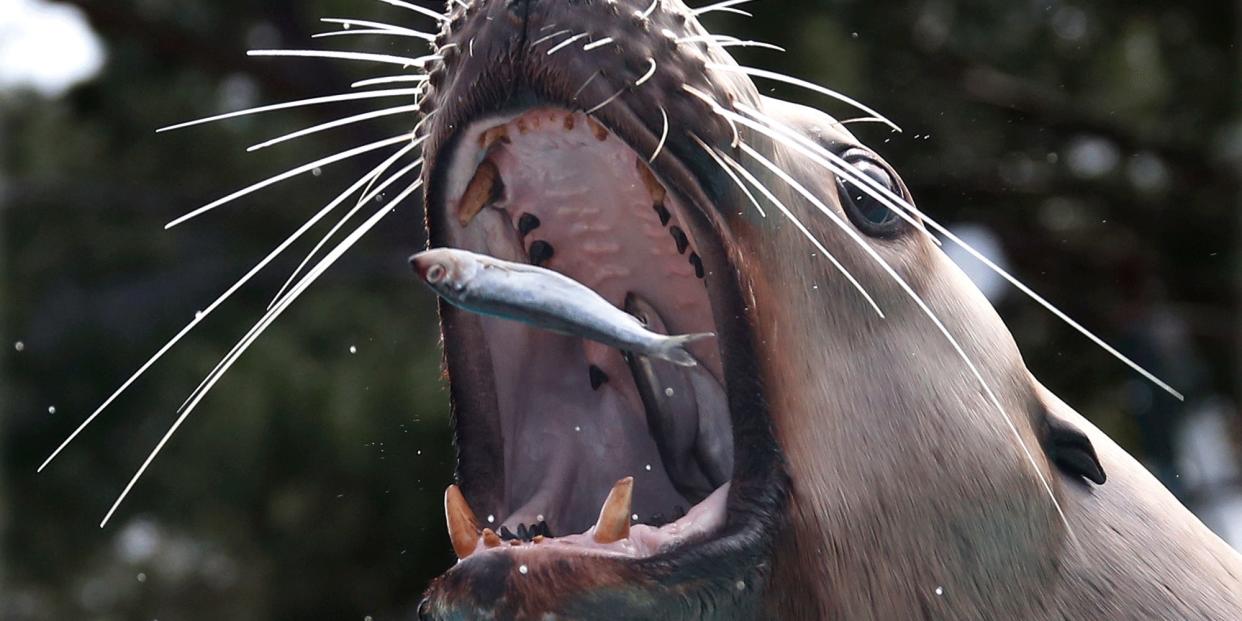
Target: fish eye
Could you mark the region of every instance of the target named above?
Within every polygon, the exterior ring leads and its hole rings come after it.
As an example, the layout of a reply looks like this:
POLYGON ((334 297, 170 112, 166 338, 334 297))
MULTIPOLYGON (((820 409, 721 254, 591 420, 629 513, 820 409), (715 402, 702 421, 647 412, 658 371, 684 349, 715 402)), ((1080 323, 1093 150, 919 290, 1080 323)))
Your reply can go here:
POLYGON ((429 284, 436 284, 442 281, 448 273, 442 264, 434 264, 428 268, 425 274, 425 278, 429 284))
POLYGON ((891 170, 874 156, 862 149, 851 149, 841 156, 849 164, 858 172, 874 181, 874 185, 837 176, 838 194, 847 214, 855 226, 864 233, 873 237, 891 237, 902 231, 905 221, 876 196, 879 192, 876 187, 884 188, 899 198, 904 198, 904 191, 891 170))

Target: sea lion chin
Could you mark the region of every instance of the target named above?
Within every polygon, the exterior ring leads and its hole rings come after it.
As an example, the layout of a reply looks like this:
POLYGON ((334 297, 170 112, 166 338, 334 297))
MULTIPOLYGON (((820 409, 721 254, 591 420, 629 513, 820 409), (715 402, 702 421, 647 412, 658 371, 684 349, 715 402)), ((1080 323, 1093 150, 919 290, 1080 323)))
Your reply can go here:
POLYGON ((1034 379, 995 310, 938 247, 897 172, 834 119, 813 109, 767 98, 680 2, 530 2, 452 2, 424 99, 427 221, 431 244, 525 259, 586 283, 619 307, 637 295, 671 333, 716 332, 719 340, 691 348, 705 376, 642 375, 621 353, 440 307, 458 450, 457 483, 446 495, 446 517, 459 562, 431 585, 419 610, 422 619, 497 618, 1242 618, 1242 559, 1184 508, 1131 457, 1034 379), (706 449, 732 445, 730 477, 722 482, 706 449), (699 415, 697 428, 647 424, 671 420, 666 412, 699 415))

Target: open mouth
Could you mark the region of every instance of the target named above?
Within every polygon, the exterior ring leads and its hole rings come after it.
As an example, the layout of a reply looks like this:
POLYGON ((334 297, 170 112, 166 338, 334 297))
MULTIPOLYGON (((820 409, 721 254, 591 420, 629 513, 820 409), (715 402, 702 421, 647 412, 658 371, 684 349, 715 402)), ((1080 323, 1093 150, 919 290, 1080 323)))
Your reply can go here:
MULTIPOLYGON (((455 551, 460 559, 491 553, 600 555, 638 558, 649 557, 710 536, 725 524, 735 446, 720 341, 711 339, 687 345, 698 365, 688 368, 499 318, 472 315, 444 306, 446 349, 455 405, 460 484, 446 493, 446 516, 455 551)), ((457 133, 437 175, 439 226, 432 243, 549 268, 575 279, 663 334, 720 333, 709 291, 718 275, 719 244, 693 217, 681 197, 664 185, 645 159, 591 116, 557 107, 541 106, 472 122, 457 133)))

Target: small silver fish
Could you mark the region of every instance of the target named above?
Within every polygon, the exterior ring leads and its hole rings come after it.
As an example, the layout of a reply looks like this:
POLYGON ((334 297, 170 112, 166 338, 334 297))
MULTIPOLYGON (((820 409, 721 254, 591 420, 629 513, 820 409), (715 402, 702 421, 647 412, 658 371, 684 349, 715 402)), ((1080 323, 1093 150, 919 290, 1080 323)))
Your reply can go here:
POLYGON ((556 333, 589 339, 626 351, 660 359, 685 367, 697 366, 697 362, 685 348, 687 343, 716 336, 710 333, 669 336, 651 332, 635 317, 619 309, 584 285, 554 271, 528 264, 510 262, 459 249, 441 248, 422 252, 409 258, 421 280, 449 303, 472 312, 521 322, 556 333))

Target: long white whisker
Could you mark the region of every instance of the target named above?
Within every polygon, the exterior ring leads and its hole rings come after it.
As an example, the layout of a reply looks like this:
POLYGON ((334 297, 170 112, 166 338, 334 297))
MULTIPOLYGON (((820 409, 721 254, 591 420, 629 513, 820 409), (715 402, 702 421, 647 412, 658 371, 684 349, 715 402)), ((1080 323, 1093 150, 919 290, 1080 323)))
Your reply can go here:
POLYGON ((246 53, 254 57, 292 57, 321 58, 351 60, 399 65, 405 67, 423 67, 426 63, 436 60, 441 60, 441 56, 433 54, 416 57, 410 57, 369 53, 326 50, 251 50, 246 53))
POLYGON ((421 179, 416 181, 393 200, 378 211, 334 248, 318 265, 308 273, 280 304, 265 315, 256 325, 257 329, 230 354, 228 363, 219 370, 212 380, 199 394, 196 398, 178 417, 154 448, 121 493, 100 523, 101 528, 105 526, 120 505, 163 448, 212 387, 275 319, 280 316, 305 289, 316 280, 364 235, 377 225, 384 217, 392 211, 394 206, 414 192, 421 184, 421 179))
POLYGON ((669 125, 667 113, 661 104, 659 108, 662 118, 662 131, 661 136, 655 149, 649 159, 649 163, 654 163, 655 159, 659 156, 665 144, 669 130, 669 125))
POLYGON ((714 12, 732 13, 746 17, 753 17, 753 14, 748 11, 730 7, 720 7, 710 10, 712 11, 703 11, 703 13, 714 12))
POLYGON ((710 69, 742 73, 748 75, 782 82, 801 87, 833 98, 853 106, 879 119, 896 131, 902 131, 900 127, 875 110, 850 97, 839 92, 805 80, 779 73, 751 67, 710 62, 705 65, 710 69))
POLYGON ((423 161, 421 158, 389 176, 385 181, 373 190, 367 190, 358 200, 355 206, 342 217, 319 241, 304 258, 285 282, 269 304, 269 309, 275 305, 305 267, 319 251, 343 226, 349 220, 371 200, 378 196, 388 187, 410 171, 422 165, 423 161))
POLYGON ((653 0, 649 7, 639 14, 641 18, 645 19, 650 17, 658 7, 661 0, 653 0))
POLYGON ((579 96, 587 87, 590 84, 601 74, 601 70, 597 70, 592 73, 574 93, 570 100, 571 101, 576 102, 579 96))
POLYGON ((772 126, 797 144, 792 145, 818 165, 853 182, 855 186, 867 192, 909 223, 917 228, 920 220, 964 250, 1024 294, 1119 361, 1177 399, 1185 400, 1182 393, 1122 353, 1042 296, 928 215, 919 211, 904 198, 897 195, 869 176, 860 172, 843 159, 790 128, 771 119, 751 107, 738 103, 738 108, 772 126))
POLYGON ((164 127, 156 130, 159 133, 227 119, 285 109, 324 104, 357 100, 414 95, 419 94, 420 89, 404 88, 348 93, 297 100, 261 106, 198 119, 164 127))
POLYGON ((781 52, 786 52, 786 49, 777 45, 765 42, 750 40, 743 40, 729 35, 711 34, 705 35, 694 35, 680 38, 676 42, 680 44, 706 42, 714 43, 722 47, 758 47, 770 49, 781 52))
POLYGON ((634 85, 635 87, 640 86, 651 78, 654 74, 657 68, 657 64, 653 57, 648 59, 650 65, 647 71, 635 81, 634 85))
POLYGON ((202 311, 195 314, 195 317, 153 355, 106 399, 42 462, 37 471, 41 472, 99 416, 108 407, 140 377, 184 337, 250 280, 330 212, 399 157, 408 151, 408 146, 365 175, 336 197, 267 255, 202 311))
POLYGON ((377 0, 380 2, 419 13, 432 18, 440 22, 447 22, 450 18, 446 15, 423 7, 399 0, 377 0))
POLYGON ((373 35, 384 36, 394 36, 412 38, 427 39, 422 33, 415 34, 396 31, 385 29, 359 29, 357 30, 340 30, 317 33, 312 34, 310 38, 314 39, 347 36, 373 35))
MULTIPOLYGON (((714 109, 718 110, 724 110, 720 105, 712 96, 696 88, 689 85, 683 85, 683 90, 702 100, 714 109)), ((729 124, 732 131, 732 136, 730 148, 736 148, 740 143, 740 133, 734 120, 724 114, 720 114, 729 124)))
MULTIPOLYGON (((767 217, 766 212, 759 203, 747 186, 738 176, 738 173, 730 166, 740 166, 734 160, 721 150, 710 148, 704 143, 697 136, 693 136, 700 145, 716 162, 725 173, 730 177, 740 190, 744 193, 760 215, 765 218, 767 217)), ((765 192, 765 196, 770 195, 765 192)))
POLYGON ((771 202, 799 231, 818 251, 822 253, 847 280, 863 297, 875 311, 880 318, 886 317, 879 305, 862 285, 839 261, 802 223, 783 202, 778 199, 768 188, 746 169, 726 154, 718 149, 713 154, 709 146, 699 141, 704 148, 709 150, 709 154, 723 158, 725 162, 731 163, 736 171, 743 176, 771 202))
POLYGON ((277 144, 327 130, 381 117, 419 111, 420 105, 414 104, 379 110, 335 120, 297 131, 253 145, 246 150, 252 152, 277 144))
POLYGON ((548 50, 545 55, 551 55, 576 41, 588 36, 590 33, 580 33, 562 41, 548 50))
POLYGON ((609 44, 614 42, 614 39, 611 37, 605 37, 601 39, 590 43, 582 47, 583 51, 589 51, 609 44))
MULTIPOLYGON (((428 80, 427 74, 406 74, 400 75, 388 76, 366 79, 355 82, 351 84, 351 88, 357 88, 382 84, 405 82, 424 82, 428 80)), ((416 89, 416 94, 421 94, 421 89, 416 89)))
POLYGON ((534 46, 549 40, 556 37, 561 36, 565 34, 568 34, 572 31, 568 29, 564 29, 559 31, 546 35, 532 42, 529 47, 534 47, 534 46))
POLYGON ((623 94, 629 87, 627 86, 622 88, 595 106, 586 111, 586 114, 592 114, 606 106, 623 94))
POLYGON ((902 277, 851 227, 817 197, 798 182, 790 175, 768 160, 744 142, 741 147, 746 154, 769 169, 831 220, 838 228, 844 232, 878 264, 905 292, 931 321, 967 366, 1015 437, 1071 537, 1075 535, 1048 481, 1017 427, 973 362, 936 314, 902 277))
POLYGON ((346 27, 357 26, 402 33, 421 38, 430 41, 434 41, 435 35, 433 34, 387 23, 373 21, 341 18, 322 18, 320 22, 336 24, 346 27))
POLYGON ((317 168, 341 161, 388 146, 410 141, 421 142, 421 139, 412 139, 409 133, 397 136, 358 147, 320 159, 279 174, 244 188, 192 211, 166 224, 164 229, 170 229, 220 206, 274 184, 305 173, 310 172, 317 168))
POLYGON ((695 16, 711 12, 725 9, 750 2, 751 0, 724 0, 722 1, 691 10, 691 14, 695 16))

